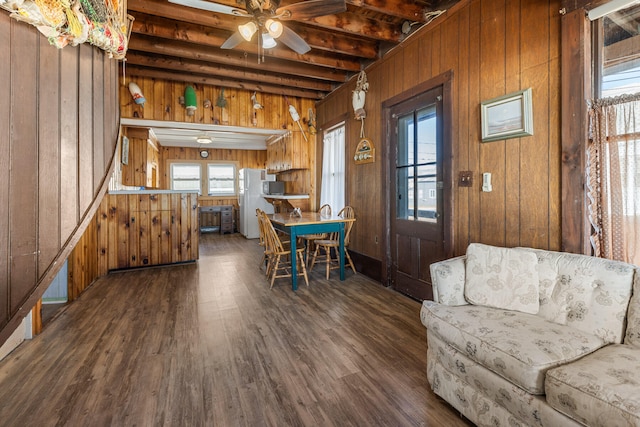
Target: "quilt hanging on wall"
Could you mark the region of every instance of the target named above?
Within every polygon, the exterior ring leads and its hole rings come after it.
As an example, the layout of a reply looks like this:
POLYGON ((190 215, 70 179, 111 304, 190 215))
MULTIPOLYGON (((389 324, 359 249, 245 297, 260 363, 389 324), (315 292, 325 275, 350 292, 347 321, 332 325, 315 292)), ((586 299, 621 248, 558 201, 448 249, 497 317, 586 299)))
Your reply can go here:
POLYGON ((74 46, 87 42, 108 52, 109 56, 118 59, 124 58, 127 49, 128 35, 126 13, 126 5, 118 0, 0 0, 0 7, 11 12, 10 16, 18 20, 31 24, 47 37, 50 43, 58 48, 62 48, 69 44, 74 46))

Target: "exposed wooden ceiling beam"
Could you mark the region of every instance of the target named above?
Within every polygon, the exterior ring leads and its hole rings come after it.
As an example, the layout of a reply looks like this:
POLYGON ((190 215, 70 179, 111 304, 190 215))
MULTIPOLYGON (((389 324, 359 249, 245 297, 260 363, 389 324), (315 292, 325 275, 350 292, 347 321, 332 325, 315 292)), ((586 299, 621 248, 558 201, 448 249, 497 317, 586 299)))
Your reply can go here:
POLYGON ((285 87, 259 84, 255 82, 247 82, 234 79, 228 79, 186 74, 182 71, 175 72, 171 71, 151 69, 132 65, 127 67, 127 76, 132 77, 144 77, 190 83, 206 84, 208 85, 242 89, 249 91, 253 91, 277 94, 310 99, 322 99, 327 93, 300 89, 293 87, 285 87))
POLYGON ((411 2, 403 0, 347 0, 346 4, 372 11, 405 19, 414 22, 425 22, 425 8, 415 2, 411 2))
MULTIPOLYGON (((244 24, 246 19, 229 15, 219 14, 157 0, 128 0, 128 11, 139 12, 149 15, 159 15, 172 19, 185 22, 224 29, 230 31, 229 35, 237 30, 238 25, 244 24)), ((344 34, 336 34, 335 29, 331 31, 316 29, 309 26, 304 26, 288 21, 287 25, 304 39, 314 49, 331 50, 336 53, 358 56, 363 58, 372 59, 377 57, 377 43, 356 37, 350 37, 344 34)))
POLYGON ((333 85, 329 82, 322 82, 318 80, 291 77, 283 74, 275 74, 266 73, 261 71, 243 70, 236 69, 226 66, 212 64, 180 58, 173 58, 161 57, 157 55, 147 55, 134 52, 127 56, 127 65, 136 65, 153 68, 170 69, 176 71, 180 71, 201 74, 222 79, 232 79, 244 81, 259 81, 263 84, 267 85, 292 86, 294 87, 328 93, 333 89, 333 85))
POLYGON ((191 43, 165 40, 161 44, 155 39, 142 35, 130 39, 129 46, 130 51, 141 51, 156 54, 210 62, 229 66, 254 68, 259 71, 279 73, 340 83, 346 82, 350 75, 343 71, 321 67, 317 67, 302 63, 292 63, 288 61, 273 59, 263 62, 258 67, 258 57, 250 54, 246 55, 242 52, 230 50, 223 50, 210 47, 203 48, 191 43))
MULTIPOLYGON (((206 26, 152 16, 136 12, 132 28, 132 33, 188 42, 214 47, 218 47, 225 41, 229 34, 206 26)), ((265 57, 276 58, 304 63, 353 72, 358 72, 361 68, 360 62, 341 56, 329 56, 325 54, 316 54, 313 50, 307 54, 300 55, 288 49, 273 49, 265 51, 265 57)), ((239 46, 255 50, 255 45, 247 43, 239 46)))
POLYGON ((328 15, 310 19, 305 21, 317 26, 335 31, 342 31, 348 34, 359 35, 377 40, 390 42, 399 43, 402 34, 400 26, 368 18, 358 13, 347 12, 336 15, 328 15))

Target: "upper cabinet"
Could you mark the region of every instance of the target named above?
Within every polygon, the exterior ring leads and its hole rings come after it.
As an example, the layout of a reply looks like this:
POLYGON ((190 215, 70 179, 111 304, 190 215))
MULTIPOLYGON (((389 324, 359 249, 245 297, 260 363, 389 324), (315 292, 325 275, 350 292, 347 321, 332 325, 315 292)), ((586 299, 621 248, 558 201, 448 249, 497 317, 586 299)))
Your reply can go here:
POLYGON ((126 151, 127 163, 122 165, 122 185, 131 186, 150 188, 159 188, 159 150, 152 131, 145 128, 126 128, 124 134, 128 139, 128 147, 122 147, 126 151))
POLYGON ((307 134, 303 137, 302 132, 289 132, 283 136, 268 143, 267 148, 267 171, 270 173, 277 173, 300 169, 309 169, 309 148, 312 143, 311 138, 315 138, 315 136, 307 134))

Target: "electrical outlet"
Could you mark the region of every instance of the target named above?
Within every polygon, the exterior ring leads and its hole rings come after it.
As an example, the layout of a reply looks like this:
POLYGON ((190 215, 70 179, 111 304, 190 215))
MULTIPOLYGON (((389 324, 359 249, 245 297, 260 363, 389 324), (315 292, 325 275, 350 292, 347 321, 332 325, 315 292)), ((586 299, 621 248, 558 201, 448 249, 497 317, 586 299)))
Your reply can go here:
POLYGON ((472 171, 460 171, 459 173, 458 182, 458 186, 461 187, 472 187, 473 181, 472 175, 472 171))

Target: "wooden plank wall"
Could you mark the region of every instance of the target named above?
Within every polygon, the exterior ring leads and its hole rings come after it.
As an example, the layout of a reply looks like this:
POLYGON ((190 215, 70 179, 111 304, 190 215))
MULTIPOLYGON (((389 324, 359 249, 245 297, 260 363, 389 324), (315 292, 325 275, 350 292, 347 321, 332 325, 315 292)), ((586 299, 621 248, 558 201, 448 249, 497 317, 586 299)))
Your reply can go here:
POLYGON ((117 61, 109 59, 102 51, 87 44, 60 50, 54 47, 33 27, 10 18, 6 11, 0 11, 0 40, 4 48, 4 60, 0 64, 0 88, 5 95, 0 105, 0 162, 0 275, 0 344, 4 342, 45 291, 89 223, 106 188, 106 178, 117 141, 119 116, 117 81, 117 61))
MULTIPOLYGON (((139 85, 146 99, 145 106, 135 104, 126 86, 120 86, 121 112, 122 117, 204 124, 224 124, 233 126, 291 130, 297 139, 302 137, 300 129, 290 116, 287 102, 283 96, 257 92, 257 100, 264 108, 254 111, 251 97, 253 92, 240 89, 224 88, 224 96, 227 101, 227 106, 224 118, 222 108, 215 106, 223 88, 202 84, 193 84, 197 101, 197 110, 193 116, 188 116, 184 107, 178 101, 183 94, 187 83, 137 77, 133 80, 139 85), (204 108, 205 99, 211 101, 211 108, 204 108), (253 124, 254 112, 257 123, 253 124)), ((210 160, 237 161, 240 167, 251 167, 266 168, 266 152, 239 150, 211 150, 210 160)), ((308 140, 309 149, 305 155, 310 156, 309 163, 315 166, 316 138, 308 132, 309 109, 315 114, 315 100, 288 96, 287 101, 294 106, 299 114, 308 140)), ((315 179, 309 171, 282 172, 279 179, 287 182, 287 191, 291 193, 300 193, 311 194, 314 200, 316 190, 315 179)), ((163 147, 160 154, 160 163, 165 166, 167 159, 199 159, 198 149, 176 149, 169 147, 163 147)), ((218 200, 216 204, 232 204, 222 200, 218 200)), ((166 174, 166 170, 161 170, 161 174, 166 174)))
MULTIPOLYGON (((472 170, 474 182, 472 188, 458 187, 454 181, 454 239, 453 246, 455 254, 463 254, 470 241, 509 246, 529 246, 559 251, 561 243, 560 189, 560 30, 559 1, 519 0, 463 0, 446 13, 416 33, 400 47, 393 50, 380 61, 366 70, 370 85, 366 101, 365 134, 374 142, 378 156, 375 163, 356 166, 351 159, 347 165, 347 202, 355 208, 358 220, 353 232, 350 249, 383 262, 386 256, 381 237, 385 236, 385 189, 388 184, 383 181, 387 165, 388 139, 382 132, 382 102, 448 71, 453 71, 451 103, 452 119, 453 180, 463 170, 472 170), (482 101, 529 87, 533 90, 534 136, 487 143, 480 143, 480 105, 482 101), (480 192, 482 172, 493 173, 493 193, 480 192)), ((319 128, 347 113, 347 160, 359 141, 359 122, 353 119, 350 98, 356 83, 354 79, 317 104, 319 128)))

